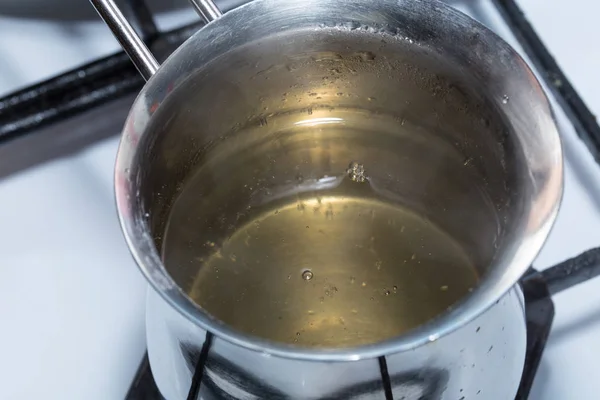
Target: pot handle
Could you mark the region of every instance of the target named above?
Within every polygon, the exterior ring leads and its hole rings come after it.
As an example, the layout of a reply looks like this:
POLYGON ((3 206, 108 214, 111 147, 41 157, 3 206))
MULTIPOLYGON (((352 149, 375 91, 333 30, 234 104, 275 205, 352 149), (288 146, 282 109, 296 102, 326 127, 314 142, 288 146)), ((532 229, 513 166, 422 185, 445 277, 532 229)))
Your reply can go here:
MULTIPOLYGON (((157 71, 160 65, 146 45, 119 9, 114 0, 89 0, 104 21, 140 73, 147 82, 157 71)), ((197 12, 206 22, 210 22, 220 17, 222 14, 212 0, 189 0, 197 12)))

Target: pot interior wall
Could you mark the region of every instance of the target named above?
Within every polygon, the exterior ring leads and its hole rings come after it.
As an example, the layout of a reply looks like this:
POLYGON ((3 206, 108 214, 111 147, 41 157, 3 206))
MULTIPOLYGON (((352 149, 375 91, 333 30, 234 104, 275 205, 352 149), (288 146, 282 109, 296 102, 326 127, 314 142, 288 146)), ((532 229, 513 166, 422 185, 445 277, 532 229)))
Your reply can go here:
MULTIPOLYGON (((519 239, 520 217, 526 213, 523 155, 514 140, 497 91, 490 93, 485 81, 448 54, 395 35, 352 25, 290 31, 253 41, 222 53, 176 85, 151 119, 138 156, 142 171, 141 200, 159 251, 171 251, 166 263, 167 271, 184 290, 190 293, 216 247, 220 248, 243 227, 264 216, 266 210, 285 210, 290 196, 297 198, 299 212, 322 213, 324 219, 339 217, 335 209, 310 203, 322 189, 324 198, 345 195, 335 179, 347 179, 349 164, 364 169, 365 182, 352 182, 352 197, 399 206, 425 221, 438 233, 421 236, 426 252, 416 254, 413 268, 419 272, 421 260, 436 252, 471 265, 476 275, 446 276, 459 290, 444 306, 456 304, 480 278, 499 265, 498 256, 519 239), (174 204, 191 190, 195 196, 185 198, 188 215, 175 221, 183 227, 169 247, 166 233, 174 204), (461 254, 453 256, 441 250, 454 244, 461 254), (443 245, 433 237, 445 237, 443 245), (206 258, 197 252, 203 246, 206 258)), ((283 281, 288 274, 262 273, 259 265, 251 265, 249 274, 221 273, 227 283, 212 288, 233 300, 216 308, 213 294, 199 303, 226 323, 243 317, 231 311, 243 302, 261 304, 256 293, 248 298, 240 297, 247 288, 256 287, 272 301, 290 290, 283 281)), ((416 296, 411 307, 422 316, 405 326, 407 330, 443 312, 444 308, 414 306, 414 302, 427 303, 427 299, 416 296)), ((390 233, 386 240, 374 236, 382 249, 402 247, 402 240, 390 233)), ((412 260, 408 252, 405 260, 391 253, 386 260, 393 272, 412 260)), ((438 291, 445 286, 433 272, 420 276, 438 291)), ((420 227, 407 222, 408 240, 417 240, 420 227)), ((380 341, 404 332, 394 324, 380 341)), ((376 288, 384 295, 398 287, 389 282, 376 288)), ((318 286, 325 293, 339 287, 323 281, 318 286)), ((292 262, 300 256, 289 251, 280 256, 292 262)), ((311 244, 297 253, 309 254, 319 251, 311 244)), ((233 256, 239 264, 252 255, 237 253, 233 256)), ((370 264, 367 279, 380 272, 370 264)), ((344 230, 336 233, 340 241, 349 240, 344 230)), ((307 224, 306 230, 295 239, 302 241, 310 229, 307 224)), ((409 288, 412 274, 402 275, 409 288)), ((284 335, 273 340, 294 342, 284 335)), ((259 251, 273 251, 273 243, 259 251)), ((349 340, 348 345, 365 344, 349 340)), ((335 346, 326 340, 322 346, 335 346)), ((276 312, 268 307, 264 314, 276 312)))

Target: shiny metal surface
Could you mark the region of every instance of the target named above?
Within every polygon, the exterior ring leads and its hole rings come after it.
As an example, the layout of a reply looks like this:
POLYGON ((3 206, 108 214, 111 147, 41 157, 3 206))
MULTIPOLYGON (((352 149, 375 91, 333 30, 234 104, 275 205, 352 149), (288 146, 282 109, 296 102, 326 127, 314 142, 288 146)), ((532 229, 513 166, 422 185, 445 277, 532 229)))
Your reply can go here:
MULTIPOLYGON (((100 16, 107 25, 140 73, 146 81, 157 71, 160 65, 152 53, 122 13, 114 0, 90 0, 90 1, 100 16)), ((210 0, 189 0, 192 5, 203 19, 208 23, 220 17, 222 14, 216 5, 210 0)))
POLYGON ((214 3, 213 1, 209 0, 189 0, 201 17, 207 22, 213 21, 221 16, 222 14, 218 7, 214 3))
MULTIPOLYGON (((526 342, 523 302, 520 288, 514 287, 488 310, 454 332, 409 351, 390 354, 386 359, 395 399, 416 400, 424 398, 430 400, 455 400, 481 397, 487 400, 504 400, 514 398, 523 368, 526 342)), ((213 399, 214 387, 239 399, 261 398, 344 399, 385 399, 377 359, 369 358, 354 361, 338 362, 292 359, 273 356, 267 351, 248 351, 220 338, 215 337, 200 394, 204 399, 213 399)), ((206 334, 204 330, 176 311, 152 289, 148 289, 146 328, 152 374, 165 399, 181 399, 187 396, 196 362, 206 334)))
POLYGON ((153 55, 118 8, 114 0, 90 0, 90 1, 100 16, 108 26, 142 76, 147 80, 157 71, 160 66, 153 55))
MULTIPOLYGON (((213 369, 212 378, 232 393, 239 393, 233 385, 240 369, 248 371, 259 381, 295 398, 321 398, 348 389, 352 383, 377 379, 377 356, 386 355, 392 376, 400 373, 410 383, 406 398, 420 398, 417 382, 439 382, 429 398, 453 399, 486 391, 488 400, 514 397, 523 362, 525 331, 518 289, 511 289, 539 251, 555 218, 562 191, 562 156, 556 128, 546 97, 529 69, 513 50, 487 29, 442 3, 431 1, 383 1, 373 4, 357 0, 289 1, 259 0, 227 13, 218 22, 207 25, 171 56, 141 92, 128 118, 116 165, 116 196, 122 227, 133 254, 154 289, 148 296, 148 344, 153 373, 166 398, 184 398, 190 382, 195 351, 202 346, 204 328, 216 334, 212 362, 226 360, 213 369), (299 152, 266 152, 274 157, 258 170, 234 167, 243 149, 251 149, 268 136, 282 118, 291 118, 293 123, 338 118, 347 109, 421 124, 424 135, 410 134, 386 151, 368 144, 358 147, 374 182, 382 182, 384 191, 435 223, 467 251, 482 278, 475 289, 444 314, 399 337, 358 347, 316 349, 274 342, 247 335, 213 318, 207 311, 195 305, 183 290, 198 270, 178 268, 165 269, 158 252, 171 207, 193 172, 219 158, 232 161, 211 169, 212 183, 260 178, 273 171, 274 181, 260 180, 259 187, 267 189, 295 178, 302 153, 307 157, 305 175, 323 176, 348 165, 342 141, 327 141, 317 135, 299 152), (449 157, 435 157, 437 141, 417 140, 432 132, 452 149, 449 157), (262 134, 251 132, 262 125, 262 134)), ((242 190, 224 196, 223 208, 236 214, 251 196, 242 190)))

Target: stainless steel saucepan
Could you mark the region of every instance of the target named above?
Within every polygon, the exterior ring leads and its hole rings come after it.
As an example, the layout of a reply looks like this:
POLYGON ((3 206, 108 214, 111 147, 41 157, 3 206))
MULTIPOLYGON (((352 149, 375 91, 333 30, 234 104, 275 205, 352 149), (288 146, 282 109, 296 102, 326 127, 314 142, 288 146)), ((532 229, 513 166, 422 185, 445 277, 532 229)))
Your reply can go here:
POLYGON ((558 133, 547 98, 532 72, 514 50, 483 26, 441 2, 430 0, 256 0, 223 14, 209 0, 193 1, 208 23, 159 66, 111 0, 91 0, 148 81, 135 102, 125 125, 116 163, 115 186, 119 217, 130 250, 151 285, 147 302, 147 340, 152 372, 166 399, 196 398, 199 378, 201 398, 390 399, 514 399, 523 367, 526 341, 523 301, 517 282, 543 245, 556 215, 562 192, 562 156, 558 133))

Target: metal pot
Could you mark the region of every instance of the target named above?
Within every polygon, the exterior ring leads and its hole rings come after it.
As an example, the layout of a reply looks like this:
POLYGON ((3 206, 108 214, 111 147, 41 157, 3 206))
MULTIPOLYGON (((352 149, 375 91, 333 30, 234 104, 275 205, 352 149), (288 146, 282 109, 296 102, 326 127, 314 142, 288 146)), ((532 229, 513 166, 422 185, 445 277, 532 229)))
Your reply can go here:
MULTIPOLYGON (((147 323, 148 350, 153 376, 166 399, 180 399, 196 395, 192 376, 201 377, 201 394, 224 393, 233 398, 386 398, 407 399, 514 398, 523 368, 526 340, 523 301, 517 282, 538 253, 554 221, 562 193, 562 156, 558 133, 548 101, 534 75, 515 51, 489 30, 441 2, 420 0, 367 2, 363 0, 255 1, 220 16, 217 8, 202 0, 203 15, 212 21, 181 46, 160 68, 109 0, 96 1, 98 8, 148 81, 135 102, 125 126, 116 164, 116 197, 121 224, 131 252, 153 288, 148 292, 147 323), (203 263, 186 262, 192 242, 211 234, 233 235, 256 199, 266 194, 297 189, 309 180, 314 191, 346 171, 350 155, 362 161, 372 190, 423 215, 464 250, 480 278, 476 285, 444 310, 407 331, 356 345, 326 345, 317 347, 264 338, 269 329, 259 335, 233 327, 226 314, 232 309, 243 310, 245 320, 261 321, 270 315, 254 304, 265 300, 258 289, 250 299, 239 299, 237 288, 253 290, 252 282, 231 280, 231 293, 223 298, 238 300, 221 309, 202 309, 188 295, 203 263), (221 210, 219 215, 208 214, 176 251, 182 258, 164 267, 160 251, 168 240, 163 236, 175 203, 199 169, 206 172, 197 204, 221 210), (381 142, 369 133, 345 134, 357 112, 363 121, 397 121, 381 142), (315 128, 305 141, 293 133, 298 126, 315 128), (330 127, 344 127, 338 136, 330 135, 330 127), (296 126, 281 134, 281 126, 296 126), (204 368, 195 369, 200 357, 204 368), (404 133, 405 122, 411 134, 404 133)), ((389 242, 385 249, 403 246, 398 242, 389 242)), ((417 301, 411 307, 425 310, 425 304, 417 301)), ((275 293, 261 287, 276 302, 275 293)), ((424 267, 415 266, 416 277, 424 267)), ((354 301, 356 291, 346 301, 354 301)))

